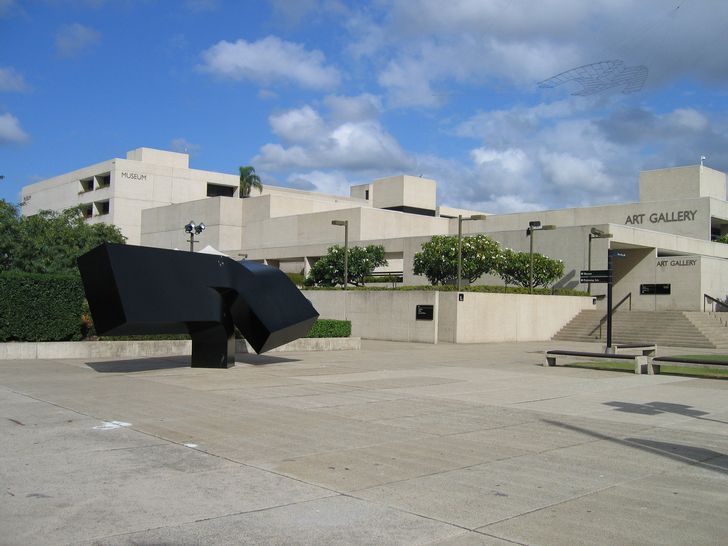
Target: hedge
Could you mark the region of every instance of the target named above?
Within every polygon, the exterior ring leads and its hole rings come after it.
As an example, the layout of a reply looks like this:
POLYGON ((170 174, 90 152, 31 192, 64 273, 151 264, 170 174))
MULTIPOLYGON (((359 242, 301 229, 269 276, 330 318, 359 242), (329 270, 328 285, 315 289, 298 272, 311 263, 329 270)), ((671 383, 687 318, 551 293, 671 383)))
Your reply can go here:
POLYGON ((351 337, 351 321, 346 320, 322 319, 318 319, 314 324, 306 337, 311 338, 345 337, 351 337))
MULTIPOLYGON (((354 291, 383 291, 387 290, 406 291, 433 291, 452 292, 457 291, 457 287, 452 285, 407 285, 409 286, 385 287, 371 286, 355 287, 349 286, 347 290, 354 291)), ((530 293, 528 288, 512 286, 477 285, 461 286, 461 292, 492 293, 525 294, 530 293)), ((564 288, 534 288, 533 293, 539 295, 587 296, 590 295, 585 291, 564 288)), ((305 290, 334 290, 341 291, 342 287, 306 287, 305 290)))
POLYGON ((78 340, 82 338, 82 322, 84 293, 80 276, 37 274, 14 272, 0 272, 0 342, 15 341, 59 341, 78 340))

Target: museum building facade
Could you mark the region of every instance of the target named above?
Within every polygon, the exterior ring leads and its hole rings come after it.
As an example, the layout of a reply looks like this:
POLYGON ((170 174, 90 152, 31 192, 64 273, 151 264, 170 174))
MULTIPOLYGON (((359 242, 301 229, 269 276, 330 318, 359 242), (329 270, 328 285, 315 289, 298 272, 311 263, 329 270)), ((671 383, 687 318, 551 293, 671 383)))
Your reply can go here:
MULTIPOLYGON (((189 168, 189 155, 140 147, 127 153, 125 158, 111 159, 23 187, 24 214, 30 215, 44 209, 60 210, 80 205, 90 223, 102 222, 117 225, 131 244, 167 248, 189 248, 183 226, 190 220, 207 224, 198 248, 210 245, 232 257, 261 261, 289 272, 307 272, 332 244, 343 244, 343 229, 331 223, 347 221, 349 245, 384 244, 389 265, 381 271, 402 274, 404 284, 427 284, 426 278, 412 274, 413 255, 434 235, 457 235, 459 216, 485 215, 485 219, 462 221, 463 235, 485 233, 508 248, 528 252, 530 241, 525 232, 531 222, 555 226, 554 230, 538 230, 534 236, 534 251, 565 261, 565 274, 554 286, 587 290, 580 282, 580 270, 607 270, 607 250, 617 251, 613 261, 615 302, 629 298, 632 309, 657 310, 703 310, 706 295, 724 301, 728 296, 728 245, 713 242, 728 231, 728 207, 725 174, 701 165, 652 170, 639 173, 639 202, 534 212, 495 214, 437 205, 436 181, 402 174, 351 187, 349 196, 335 196, 265 184, 262 192, 240 200, 238 176, 189 168), (611 235, 595 239, 592 231, 611 235)), ((590 289, 602 307, 606 285, 594 284, 590 289)), ((484 275, 477 284, 502 284, 502 280, 484 275)))

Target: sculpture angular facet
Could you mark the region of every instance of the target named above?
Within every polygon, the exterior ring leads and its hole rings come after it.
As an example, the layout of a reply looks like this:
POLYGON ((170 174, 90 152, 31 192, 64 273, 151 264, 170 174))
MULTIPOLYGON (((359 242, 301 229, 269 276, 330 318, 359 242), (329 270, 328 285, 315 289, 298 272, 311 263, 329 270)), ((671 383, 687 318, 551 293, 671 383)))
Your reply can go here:
POLYGON ((283 272, 275 268, 249 261, 237 262, 224 256, 105 243, 78 257, 78 263, 86 295, 97 333, 103 335, 141 335, 175 333, 189 333, 192 340, 192 367, 227 368, 235 363, 235 325, 257 353, 262 353, 306 335, 318 316, 317 311, 283 272))

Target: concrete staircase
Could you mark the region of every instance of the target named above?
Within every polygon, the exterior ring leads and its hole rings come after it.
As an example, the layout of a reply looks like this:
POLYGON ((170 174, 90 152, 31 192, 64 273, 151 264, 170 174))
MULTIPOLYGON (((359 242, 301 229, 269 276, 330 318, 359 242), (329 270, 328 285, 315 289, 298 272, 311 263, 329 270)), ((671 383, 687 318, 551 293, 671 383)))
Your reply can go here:
MULTIPOLYGON (((664 346, 711 348, 718 349, 728 349, 728 313, 714 313, 679 311, 625 311, 619 310, 613 314, 613 343, 626 343, 649 342, 664 346)), ((552 339, 563 341, 606 341, 606 316, 604 311, 584 310, 555 335, 552 339)))

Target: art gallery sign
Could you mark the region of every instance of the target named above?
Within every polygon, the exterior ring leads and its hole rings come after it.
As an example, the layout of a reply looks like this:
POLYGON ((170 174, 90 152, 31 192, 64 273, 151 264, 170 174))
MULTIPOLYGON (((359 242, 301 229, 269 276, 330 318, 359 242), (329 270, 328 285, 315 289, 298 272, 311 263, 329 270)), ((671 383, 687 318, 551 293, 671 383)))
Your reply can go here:
POLYGON ((628 215, 624 223, 628 225, 659 224, 664 223, 694 221, 699 210, 693 210, 668 211, 634 214, 628 215))
POLYGON ((657 260, 657 267, 694 267, 697 263, 697 258, 662 258, 657 260))

